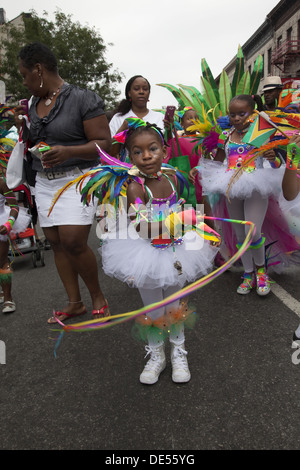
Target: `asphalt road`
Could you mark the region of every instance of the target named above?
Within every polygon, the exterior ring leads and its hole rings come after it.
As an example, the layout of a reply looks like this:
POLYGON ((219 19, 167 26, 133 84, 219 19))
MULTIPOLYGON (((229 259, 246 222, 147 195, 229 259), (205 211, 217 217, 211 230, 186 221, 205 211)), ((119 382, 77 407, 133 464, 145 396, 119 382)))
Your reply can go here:
MULTIPOLYGON (((292 333, 300 321, 298 316, 273 293, 262 299, 254 291, 245 297, 234 294, 241 277, 239 270, 228 271, 212 283, 194 293, 189 299, 200 315, 195 329, 186 333, 186 344, 192 379, 188 384, 177 385, 172 382, 170 363, 162 374, 158 383, 150 387, 139 384, 139 376, 144 364, 144 345, 132 339, 130 322, 101 331, 65 334, 54 358, 54 347, 57 334, 46 322, 53 309, 59 309, 65 301, 65 295, 55 270, 52 251, 47 249, 44 253, 45 266, 33 267, 30 255, 14 260, 13 292, 18 311, 10 315, 0 314, 0 339, 6 345, 6 364, 0 364, 1 383, 0 394, 0 450, 100 450, 108 452, 148 450, 183 452, 195 450, 279 450, 299 449, 299 410, 300 364, 293 363, 291 344, 292 333)), ((100 280, 113 314, 122 313, 141 307, 138 292, 117 281, 106 277, 101 270, 99 257, 100 280)), ((300 267, 272 278, 294 298, 295 309, 299 308, 300 294, 300 267)), ((83 287, 82 296, 90 313, 85 319, 91 318, 92 307, 87 293, 83 287)), ((98 242, 93 230, 89 243, 96 251, 98 242)))

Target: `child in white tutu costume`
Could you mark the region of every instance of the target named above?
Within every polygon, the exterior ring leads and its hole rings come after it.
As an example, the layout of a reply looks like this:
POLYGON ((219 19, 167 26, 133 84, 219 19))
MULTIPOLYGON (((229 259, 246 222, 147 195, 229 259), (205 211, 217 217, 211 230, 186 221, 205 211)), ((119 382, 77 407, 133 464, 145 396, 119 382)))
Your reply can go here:
POLYGON ((13 272, 8 259, 9 245, 9 237, 13 232, 18 233, 23 232, 29 225, 31 218, 26 209, 19 207, 14 192, 7 187, 3 172, 4 170, 1 164, 0 175, 0 281, 3 293, 0 298, 4 302, 2 312, 5 313, 10 313, 15 311, 16 307, 15 303, 12 298, 12 285, 11 281, 13 272))
MULTIPOLYGON (((300 136, 296 135, 291 138, 287 148, 287 158, 285 171, 282 183, 283 199, 280 200, 281 207, 285 214, 289 222, 289 226, 294 235, 300 239, 300 136)), ((293 335, 293 347, 300 348, 300 323, 293 335)))
MULTIPOLYGON (((265 252, 264 239, 261 230, 265 217, 270 196, 278 197, 281 190, 282 174, 278 169, 281 165, 281 161, 276 155, 275 150, 271 149, 251 162, 246 170, 242 172, 240 177, 231 184, 233 174, 243 163, 252 156, 248 154, 254 147, 243 142, 242 140, 250 125, 248 118, 253 114, 256 102, 250 95, 238 95, 229 102, 229 117, 232 127, 228 133, 222 134, 214 160, 202 159, 201 166, 202 185, 205 194, 212 194, 217 193, 227 196, 226 203, 230 218, 241 220, 250 220, 255 223, 256 229, 251 245, 241 258, 244 270, 243 281, 236 290, 240 294, 247 294, 256 286, 257 293, 262 296, 267 295, 270 290, 270 281, 265 268, 265 252)), ((250 227, 236 224, 234 228, 236 234, 238 245, 242 244, 250 227)))
MULTIPOLYGON (((138 287, 144 306, 159 302, 175 293, 188 282, 192 282, 211 271, 220 240, 219 235, 202 222, 193 209, 182 211, 181 205, 184 201, 179 199, 179 185, 175 169, 168 165, 162 165, 167 150, 161 131, 154 125, 138 120, 127 132, 125 142, 133 167, 127 172, 133 176, 127 187, 128 222, 116 234, 107 233, 103 241, 102 250, 103 269, 107 275, 118 278, 132 287, 138 287), (205 235, 209 233, 210 242, 205 235), (191 228, 199 227, 196 231, 191 228), (198 234, 202 232, 203 238, 198 234)), ((150 357, 140 377, 140 382, 146 384, 155 384, 166 365, 164 346, 164 339, 168 334, 171 344, 172 378, 174 382, 186 382, 190 380, 190 373, 186 357, 184 329, 184 321, 191 322, 194 313, 188 310, 186 303, 178 300, 162 308, 158 308, 146 315, 138 317, 135 326, 142 338, 147 341, 146 352, 150 357)))

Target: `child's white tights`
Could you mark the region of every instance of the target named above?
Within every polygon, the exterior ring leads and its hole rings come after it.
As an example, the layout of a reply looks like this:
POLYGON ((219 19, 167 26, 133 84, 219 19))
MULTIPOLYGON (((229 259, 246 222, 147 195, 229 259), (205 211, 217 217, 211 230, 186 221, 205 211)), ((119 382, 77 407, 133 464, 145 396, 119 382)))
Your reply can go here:
MULTIPOLYGON (((158 302, 168 297, 176 292, 180 290, 180 286, 171 286, 165 289, 160 288, 152 289, 139 288, 140 295, 145 306, 154 303, 158 302)), ((170 341, 180 344, 184 342, 184 323, 175 326, 177 328, 172 328, 170 334, 170 341)), ((159 308, 148 314, 148 316, 155 320, 163 316, 166 312, 179 307, 179 300, 178 300, 170 304, 165 307, 159 308)), ((151 334, 148 338, 149 346, 158 346, 163 344, 163 340, 158 340, 156 335, 151 338, 151 334)))
MULTIPOLYGON (((264 198, 257 192, 253 192, 252 197, 245 199, 231 199, 229 203, 227 199, 227 206, 230 218, 238 220, 244 220, 253 222, 256 226, 256 230, 252 242, 253 243, 259 240, 262 237, 261 230, 268 206, 268 198, 264 198)), ((241 257, 242 262, 245 272, 249 273, 253 272, 254 266, 264 266, 265 262, 265 248, 264 245, 259 248, 253 249, 248 249, 241 257)), ((233 224, 235 232, 237 237, 237 241, 239 244, 243 243, 250 227, 249 225, 233 224)))

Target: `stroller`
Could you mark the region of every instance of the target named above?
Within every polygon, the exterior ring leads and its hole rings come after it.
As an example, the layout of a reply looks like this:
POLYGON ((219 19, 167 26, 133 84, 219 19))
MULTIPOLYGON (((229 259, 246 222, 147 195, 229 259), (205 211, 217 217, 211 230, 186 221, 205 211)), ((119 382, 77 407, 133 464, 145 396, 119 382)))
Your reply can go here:
MULTIPOLYGON (((31 253, 31 257, 34 269, 36 268, 39 262, 41 266, 45 266, 44 256, 42 247, 41 243, 37 242, 35 234, 34 226, 31 221, 26 230, 20 233, 15 234, 11 233, 10 237, 12 245, 9 249, 9 257, 18 256, 22 256, 26 254, 31 253)), ((30 193, 28 189, 25 185, 21 185, 14 189, 14 192, 19 192, 19 198, 24 195, 23 201, 24 207, 26 207, 32 216, 33 202, 30 193)))

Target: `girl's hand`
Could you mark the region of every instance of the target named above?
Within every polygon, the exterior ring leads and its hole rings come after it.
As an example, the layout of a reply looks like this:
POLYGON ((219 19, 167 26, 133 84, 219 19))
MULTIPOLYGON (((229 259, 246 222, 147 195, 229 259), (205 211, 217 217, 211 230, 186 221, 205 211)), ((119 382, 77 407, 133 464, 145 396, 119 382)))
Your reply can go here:
POLYGON ((293 135, 289 141, 289 144, 295 143, 300 149, 300 135, 298 134, 295 135, 293 135))
POLYGON ((23 116, 26 115, 25 109, 23 106, 19 105, 14 108, 14 118, 15 124, 18 129, 20 128, 23 122, 23 116))
POLYGON ((276 157, 276 154, 274 150, 270 149, 263 153, 263 157, 267 160, 273 162, 271 161, 275 161, 276 157))
POLYGON ((4 235, 8 234, 8 231, 7 227, 6 227, 3 225, 1 225, 0 228, 0 234, 3 235, 4 235))
POLYGON ((174 118, 170 119, 172 120, 167 120, 165 119, 163 120, 165 128, 169 133, 171 130, 171 124, 173 128, 174 126, 174 118))
POLYGON ((188 180, 189 178, 190 183, 195 184, 196 174, 197 176, 198 172, 197 167, 196 169, 195 167, 191 169, 188 175, 188 180))
POLYGON ((218 241, 210 241, 210 243, 212 246, 219 247, 221 244, 221 239, 218 241))
POLYGON ((55 146, 50 149, 52 150, 49 150, 43 153, 41 160, 44 168, 51 168, 62 163, 70 158, 70 155, 68 151, 68 146, 64 146, 58 145, 60 146, 55 146))

